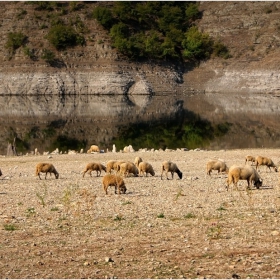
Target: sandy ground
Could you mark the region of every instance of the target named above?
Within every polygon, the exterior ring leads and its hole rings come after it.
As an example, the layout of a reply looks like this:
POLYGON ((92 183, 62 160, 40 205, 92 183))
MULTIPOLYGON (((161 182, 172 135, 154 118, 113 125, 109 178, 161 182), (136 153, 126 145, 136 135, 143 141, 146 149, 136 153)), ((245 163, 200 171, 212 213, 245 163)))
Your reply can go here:
POLYGON ((229 278, 280 278, 280 225, 279 221, 280 199, 279 174, 261 167, 260 174, 264 182, 261 189, 246 190, 246 181, 240 181, 238 190, 225 190, 227 175, 214 172, 212 176, 206 176, 206 164, 209 160, 221 158, 225 160, 228 166, 244 163, 246 154, 269 156, 277 165, 280 159, 280 149, 243 150, 148 152, 88 154, 39 156, 0 157, 0 167, 3 173, 0 179, 0 278, 229 278), (104 171, 99 178, 94 172, 91 178, 87 173, 83 179, 81 172, 89 162, 96 161, 104 164, 111 159, 121 159, 133 161, 137 155, 152 164, 155 170, 155 176, 125 178, 127 193, 123 195, 115 195, 113 187, 109 188, 109 195, 106 196, 101 184, 104 171), (52 177, 41 180, 34 175, 37 162, 52 162, 60 174, 59 180, 52 177), (161 163, 165 160, 170 160, 176 163, 184 175, 181 181, 175 173, 173 180, 160 179, 161 163))

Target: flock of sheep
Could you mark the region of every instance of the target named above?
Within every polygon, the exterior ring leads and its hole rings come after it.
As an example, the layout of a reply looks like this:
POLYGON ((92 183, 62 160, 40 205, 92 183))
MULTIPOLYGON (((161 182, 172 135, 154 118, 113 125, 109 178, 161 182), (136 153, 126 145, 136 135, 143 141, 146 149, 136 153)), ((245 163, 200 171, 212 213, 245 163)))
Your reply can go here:
MULTIPOLYGON (((119 194, 126 193, 126 187, 124 182, 123 177, 127 177, 131 174, 134 176, 144 175, 147 177, 149 173, 153 177, 155 174, 153 167, 150 163, 143 161, 141 157, 136 157, 134 162, 126 161, 121 161, 111 160, 107 162, 106 166, 98 162, 92 162, 87 164, 84 171, 82 173, 83 178, 87 172, 91 177, 93 171, 96 171, 96 177, 100 176, 102 171, 106 172, 106 174, 103 178, 102 183, 105 193, 108 194, 107 190, 109 186, 115 186, 115 193, 117 193, 117 189, 119 194)), ((45 173, 45 179, 47 178, 47 174, 54 174, 56 179, 59 179, 59 174, 53 164, 49 163, 38 163, 36 166, 36 175, 41 179, 40 173, 45 173)), ((176 164, 170 161, 163 161, 162 166, 161 180, 164 172, 168 180, 168 173, 170 172, 173 180, 175 172, 181 180, 182 178, 182 173, 179 169, 176 164)))
MULTIPOLYGON (((93 171, 96 171, 96 177, 100 176, 103 170, 106 174, 102 179, 102 183, 105 193, 108 194, 108 186, 115 186, 115 193, 122 194, 126 193, 126 187, 123 178, 127 177, 132 174, 134 176, 148 176, 149 173, 153 177, 155 174, 153 167, 150 163, 143 161, 141 157, 136 157, 134 162, 127 161, 109 160, 105 166, 98 162, 92 162, 87 164, 82 174, 83 178, 87 172, 91 177, 93 171)), ((226 173, 228 174, 226 190, 228 190, 230 185, 233 183, 236 189, 239 180, 247 180, 249 189, 253 184, 258 190, 262 185, 262 180, 258 172, 259 166, 264 165, 269 169, 272 167, 277 173, 278 169, 277 167, 270 158, 260 156, 254 157, 250 156, 246 156, 244 166, 240 166, 234 165, 229 168, 223 159, 213 160, 206 163, 207 175, 211 176, 211 172, 215 169, 218 173, 226 173), (256 168, 251 165, 254 163, 255 163, 256 168), (250 166, 246 163, 251 162, 250 166)), ((164 172, 166 177, 168 180, 168 173, 170 172, 173 180, 175 172, 181 180, 183 175, 182 173, 174 162, 168 161, 164 161, 161 165, 161 179, 163 179, 164 172)), ((36 167, 36 174, 41 180, 40 173, 45 173, 45 179, 46 179, 48 172, 51 176, 52 172, 57 180, 59 178, 59 174, 52 163, 38 163, 36 167)))
POLYGON ((207 174, 210 175, 212 170, 217 170, 219 173, 224 172, 228 174, 227 183, 227 191, 231 183, 235 184, 234 185, 237 189, 237 184, 239 180, 246 180, 248 184, 249 189, 253 184, 258 189, 261 187, 263 182, 258 172, 260 166, 263 165, 271 171, 271 167, 278 173, 278 169, 277 167, 270 158, 260 156, 254 157, 249 155, 245 157, 245 166, 240 166, 234 165, 229 168, 223 160, 219 160, 211 161, 207 163, 207 174), (252 162, 248 167, 247 162, 252 162), (253 163, 255 163, 256 169, 252 165, 253 163))

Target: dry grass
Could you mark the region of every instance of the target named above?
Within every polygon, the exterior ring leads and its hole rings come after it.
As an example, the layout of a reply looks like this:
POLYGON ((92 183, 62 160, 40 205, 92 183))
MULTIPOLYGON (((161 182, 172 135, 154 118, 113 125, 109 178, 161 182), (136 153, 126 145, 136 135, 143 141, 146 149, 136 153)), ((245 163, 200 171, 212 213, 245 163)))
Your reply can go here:
POLYGON ((226 174, 206 176, 206 164, 208 160, 221 158, 225 159, 228 165, 244 163, 246 154, 270 156, 275 162, 279 161, 280 150, 259 149, 255 150, 154 152, 123 154, 119 153, 64 155, 54 155, 52 159, 48 159, 44 156, 0 157, 0 167, 5 177, 0 182, 0 230, 1 234, 0 249, 0 270, 2 278, 239 278, 277 278, 280 274, 280 234, 279 221, 280 201, 279 174, 274 172, 267 172, 261 167, 261 174, 265 185, 259 190, 246 190, 244 181, 239 184, 239 190, 225 191, 226 174), (115 195, 113 187, 109 188, 109 196, 105 195, 101 182, 104 175, 83 178, 81 173, 86 163, 93 161, 104 163, 112 159, 123 159, 133 161, 136 156, 140 156, 154 166, 156 177, 126 177, 127 195, 115 195), (163 160, 173 160, 184 174, 180 181, 175 173, 174 180, 160 180, 160 167, 163 160), (47 160, 53 163, 60 175, 57 181, 53 176, 44 181, 35 176, 36 163, 47 160))

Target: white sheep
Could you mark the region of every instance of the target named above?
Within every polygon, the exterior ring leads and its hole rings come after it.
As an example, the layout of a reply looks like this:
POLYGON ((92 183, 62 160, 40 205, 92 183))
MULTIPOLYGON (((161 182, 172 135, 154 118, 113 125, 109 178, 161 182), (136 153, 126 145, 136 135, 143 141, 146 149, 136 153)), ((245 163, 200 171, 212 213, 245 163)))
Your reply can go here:
POLYGON ((254 167, 246 165, 244 166, 238 166, 234 165, 229 168, 227 183, 227 191, 229 187, 232 182, 237 190, 237 184, 239 180, 247 180, 248 186, 248 190, 252 185, 254 182, 254 186, 258 189, 262 186, 262 180, 260 176, 254 167))
POLYGON ((256 160, 255 157, 248 155, 245 157, 245 164, 250 161, 251 162, 251 166, 255 161, 256 160))
POLYGON ((146 173, 146 178, 147 176, 148 173, 152 176, 156 175, 155 174, 154 170, 151 164, 147 162, 140 162, 138 167, 139 173, 139 175, 146 173))
POLYGON ((134 163, 130 162, 124 162, 119 165, 119 169, 118 170, 120 175, 124 175, 122 176, 126 177, 130 174, 132 174, 136 177, 138 176, 139 172, 137 168, 134 163))
POLYGON ((134 164, 138 167, 139 167, 139 163, 144 161, 142 159, 141 157, 135 157, 134 164))
POLYGON ((228 168, 228 167, 224 161, 220 160, 214 160, 207 162, 206 168, 207 170, 207 174, 211 176, 212 169, 213 170, 218 170, 218 174, 220 173, 225 172, 227 173, 229 169, 228 168))
POLYGON ((50 173, 50 177, 52 172, 54 174, 56 179, 60 178, 59 177, 59 174, 53 165, 54 164, 48 163, 38 163, 36 166, 36 171, 35 175, 39 177, 41 179, 40 175, 40 171, 42 173, 46 173, 45 176, 45 180, 46 178, 48 173, 50 173))
POLYGON ((176 164, 170 161, 164 161, 163 163, 162 161, 162 165, 161 180, 162 178, 163 173, 165 170, 166 177, 168 180, 168 172, 171 172, 172 178, 173 180, 174 174, 174 173, 178 173, 177 174, 180 179, 182 179, 182 175, 183 175, 181 171, 179 169, 176 164))
POLYGON ((270 158, 259 156, 258 155, 255 159, 256 163, 256 170, 258 170, 258 166, 259 168, 260 169, 259 165, 266 165, 266 171, 268 167, 271 172, 271 169, 269 168, 273 167, 276 173, 277 171, 278 173, 278 169, 277 167, 270 158))
POLYGON ((125 194, 127 189, 126 188, 124 181, 120 176, 111 174, 107 174, 103 177, 102 181, 102 185, 107 196, 108 192, 108 187, 110 186, 114 186, 115 188, 115 195, 117 192, 117 188, 118 190, 118 194, 122 194, 121 193, 125 194))
POLYGON ((92 171, 96 171, 97 175, 96 175, 97 177, 101 175, 102 170, 104 170, 106 173, 106 167, 100 163, 98 162, 92 162, 87 164, 85 170, 83 172, 83 177, 84 177, 86 172, 91 171, 89 172, 90 176, 91 176, 92 171))
POLYGON ((86 153, 98 152, 99 154, 100 150, 99 147, 96 145, 91 145, 90 149, 86 151, 88 152, 86 153))

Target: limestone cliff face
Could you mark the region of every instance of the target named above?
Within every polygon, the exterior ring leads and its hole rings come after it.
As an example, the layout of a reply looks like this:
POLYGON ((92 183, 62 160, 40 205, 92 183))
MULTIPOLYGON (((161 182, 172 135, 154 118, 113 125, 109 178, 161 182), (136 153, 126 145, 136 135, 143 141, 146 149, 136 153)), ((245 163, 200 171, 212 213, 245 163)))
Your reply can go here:
POLYGON ((46 30, 33 27, 41 25, 38 18, 27 17, 23 20, 13 21, 21 8, 31 14, 31 7, 21 2, 3 2, 0 8, 2 22, 0 29, 3 39, 0 45, 0 114, 2 129, 0 133, 0 154, 5 153, 7 142, 15 134, 21 139, 28 138, 32 144, 29 149, 38 148, 42 150, 51 143, 41 132, 52 125, 61 133, 105 148, 110 144, 113 137, 117 137, 120 127, 139 122, 151 122, 176 118, 177 114, 184 110, 198 113, 201 117, 217 123, 227 121, 234 124, 231 131, 235 136, 230 135, 213 143, 212 147, 218 148, 222 147, 279 146, 280 131, 278 122, 280 111, 279 84, 280 40, 279 28, 280 2, 201 2, 200 7, 204 16, 198 22, 199 28, 226 44, 233 57, 227 60, 214 58, 194 68, 164 64, 160 65, 152 63, 132 63, 120 55, 110 45, 108 34, 93 20, 83 19, 90 29, 86 46, 73 48, 56 54, 61 63, 56 67, 51 67, 40 59, 32 61, 25 55, 22 48, 17 49, 13 57, 9 57, 4 45, 9 30, 21 30, 29 34, 28 46, 33 48, 38 57, 44 47, 50 48, 47 41, 40 41, 46 30))

